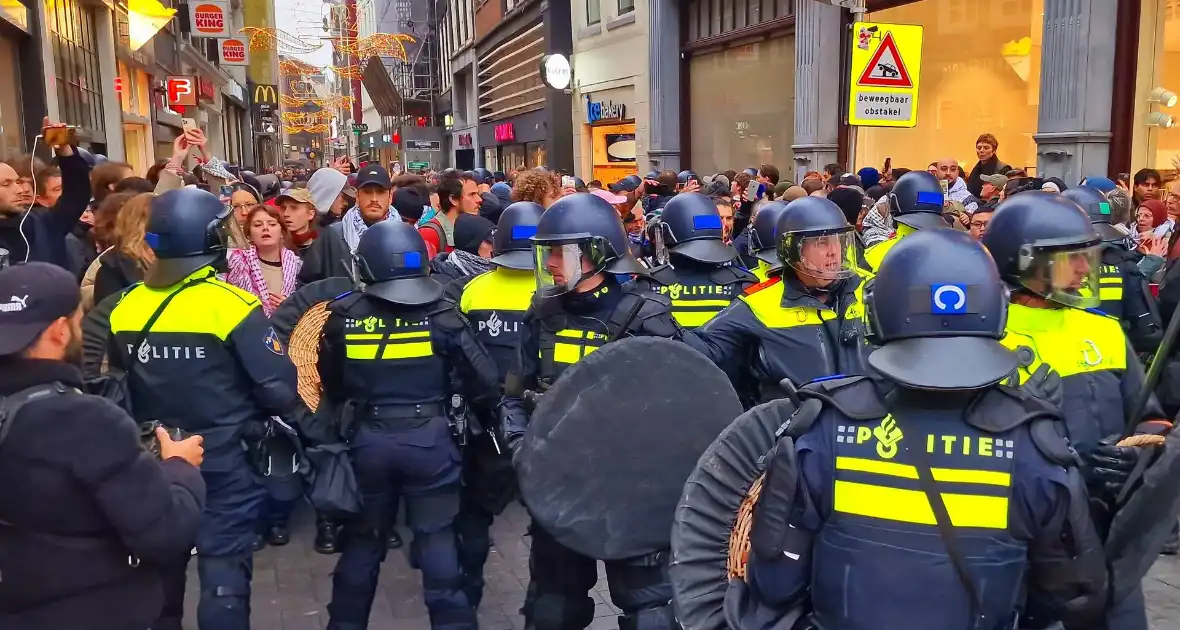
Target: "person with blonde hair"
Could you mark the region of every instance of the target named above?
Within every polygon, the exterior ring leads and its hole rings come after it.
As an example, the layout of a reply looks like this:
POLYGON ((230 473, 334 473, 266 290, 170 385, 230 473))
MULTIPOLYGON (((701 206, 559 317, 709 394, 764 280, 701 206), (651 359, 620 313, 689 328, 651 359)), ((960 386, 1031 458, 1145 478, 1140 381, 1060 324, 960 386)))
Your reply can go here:
POLYGON ((94 299, 95 303, 142 280, 144 273, 155 263, 155 256, 145 239, 151 201, 155 195, 151 193, 142 193, 129 198, 116 212, 113 231, 107 236, 109 249, 100 257, 100 266, 95 277, 94 288, 94 299))
POLYGON ((531 169, 520 173, 516 176, 511 195, 512 202, 527 201, 539 204, 546 209, 562 196, 560 182, 552 172, 545 171, 538 169, 531 169))

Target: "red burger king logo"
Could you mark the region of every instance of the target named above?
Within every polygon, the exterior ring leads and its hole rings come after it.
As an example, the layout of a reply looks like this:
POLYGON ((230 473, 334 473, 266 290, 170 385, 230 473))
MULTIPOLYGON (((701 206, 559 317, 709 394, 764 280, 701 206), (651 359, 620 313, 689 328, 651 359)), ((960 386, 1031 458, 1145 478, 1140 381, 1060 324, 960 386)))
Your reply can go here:
POLYGON ((194 27, 196 31, 203 33, 222 33, 225 29, 225 15, 223 10, 220 6, 212 4, 199 4, 194 11, 194 27))
POLYGON ((237 63, 244 62, 246 58, 246 47, 244 41, 233 39, 223 40, 222 47, 222 54, 224 62, 229 63, 237 63))

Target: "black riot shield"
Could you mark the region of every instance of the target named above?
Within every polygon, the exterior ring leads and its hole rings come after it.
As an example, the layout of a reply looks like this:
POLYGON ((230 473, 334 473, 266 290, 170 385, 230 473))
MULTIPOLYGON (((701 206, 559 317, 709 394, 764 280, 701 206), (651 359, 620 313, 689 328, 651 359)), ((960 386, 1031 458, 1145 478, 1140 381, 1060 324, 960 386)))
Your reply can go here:
MULTIPOLYGON (((1144 472, 1141 485, 1133 491, 1112 520, 1105 546, 1113 583, 1112 602, 1120 602, 1137 587, 1156 559, 1180 512, 1180 438, 1168 438, 1151 465, 1144 472)), ((1148 451, 1142 456, 1151 456, 1148 451)))
MULTIPOLYGON (((726 600, 728 595, 731 607, 742 597, 729 595, 731 577, 740 588, 748 543, 750 505, 743 509, 747 496, 756 494, 764 469, 764 458, 776 443, 776 432, 791 416, 797 408, 793 402, 783 399, 762 404, 739 416, 706 450, 689 476, 677 507, 671 532, 672 556, 670 571, 676 617, 685 630, 728 630, 726 600), (739 511, 745 522, 739 524, 739 511)), ((744 618, 759 615, 748 606, 736 606, 744 610, 737 615, 744 618)))
POLYGON ((686 479, 702 453, 743 408, 726 375, 707 358, 682 343, 659 338, 628 338, 603 346, 567 369, 543 395, 532 416, 517 464, 521 495, 535 522, 565 546, 584 555, 605 560, 632 558, 667 549, 673 513, 686 479))

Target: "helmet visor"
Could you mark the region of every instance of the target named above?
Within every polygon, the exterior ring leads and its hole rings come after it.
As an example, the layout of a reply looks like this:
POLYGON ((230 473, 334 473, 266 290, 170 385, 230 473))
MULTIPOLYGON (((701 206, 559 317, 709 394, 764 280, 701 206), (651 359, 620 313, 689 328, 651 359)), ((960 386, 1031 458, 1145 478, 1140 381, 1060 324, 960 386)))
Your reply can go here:
POLYGON ((546 297, 558 296, 570 292, 584 279, 591 276, 598 271, 590 244, 584 242, 544 243, 534 243, 534 269, 538 293, 546 297))
POLYGON ((207 240, 206 251, 216 251, 228 248, 230 244, 236 242, 235 235, 241 230, 231 209, 227 208, 208 225, 206 232, 207 240))
POLYGON ((818 280, 835 281, 853 276, 856 272, 855 262, 856 256, 855 233, 849 229, 840 231, 818 234, 784 234, 779 245, 779 254, 783 261, 799 274, 806 275, 818 280))
POLYGON ((1099 273, 1101 265, 1101 244, 1088 244, 1059 247, 1034 247, 1022 254, 1020 285, 1050 300, 1070 307, 1083 308, 1096 307, 1099 303, 1099 273))

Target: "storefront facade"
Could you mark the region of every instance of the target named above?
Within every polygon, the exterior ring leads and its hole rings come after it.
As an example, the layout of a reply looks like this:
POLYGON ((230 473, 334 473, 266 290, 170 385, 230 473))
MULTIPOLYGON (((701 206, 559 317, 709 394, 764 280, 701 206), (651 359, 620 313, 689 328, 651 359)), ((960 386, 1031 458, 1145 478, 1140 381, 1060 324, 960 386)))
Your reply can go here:
POLYGON ((44 73, 39 21, 42 17, 38 10, 39 3, 32 0, 0 0, 0 65, 5 71, 0 73, 0 157, 14 156, 27 151, 31 146, 33 137, 39 133, 41 118, 46 112, 44 73))
MULTIPOLYGON (((795 0, 691 0, 684 5, 686 32, 681 48, 688 112, 681 112, 687 123, 682 130, 683 165, 701 174, 773 164, 787 172, 795 153, 795 133, 790 117, 795 110, 796 72, 795 0)), ((820 4, 808 1, 800 5, 820 4)))
POLYGON ((548 155, 548 123, 551 117, 549 112, 543 110, 511 117, 494 122, 481 124, 478 129, 478 141, 482 151, 482 166, 492 171, 501 171, 506 173, 516 170, 541 166, 553 167, 548 155))
POLYGON ((1003 161, 1043 177, 1058 176, 1071 185, 1088 175, 1113 174, 1130 163, 1133 112, 1135 89, 1115 89, 1118 76, 1136 77, 1134 55, 1121 52, 1129 41, 1133 50, 1138 35, 1127 24, 1141 21, 1135 0, 868 0, 865 21, 922 25, 923 49, 917 124, 912 128, 886 128, 846 125, 851 13, 819 2, 799 2, 795 23, 797 41, 794 120, 795 177, 833 162, 848 166, 881 168, 887 157, 895 167, 923 169, 932 161, 952 156, 967 170, 976 164, 975 139, 990 132, 999 140, 998 154, 1003 161), (1133 6, 1133 21, 1126 15, 1133 6))
POLYGON ((576 36, 571 64, 577 92, 573 101, 574 173, 586 181, 598 180, 606 185, 638 172, 641 164, 647 170, 649 164, 647 127, 650 117, 648 105, 648 20, 646 3, 619 3, 614 0, 587 0, 584 11, 576 10, 573 17, 576 36))
MULTIPOLYGON (((1153 168, 1165 173, 1177 170, 1175 161, 1180 155, 1180 104, 1176 100, 1180 90, 1180 3, 1175 0, 1139 0, 1139 21, 1134 25, 1138 33, 1138 49, 1133 56, 1130 67, 1135 69, 1133 112, 1125 122, 1132 136, 1129 159, 1122 171, 1132 173, 1141 168, 1153 168)), ((1127 62, 1121 56, 1116 59, 1116 74, 1125 69, 1121 66, 1127 62)))
POLYGON ((121 110, 124 159, 136 173, 146 173, 155 161, 155 155, 151 119, 151 79, 149 74, 133 62, 120 60, 118 66, 120 79, 117 88, 121 110))

